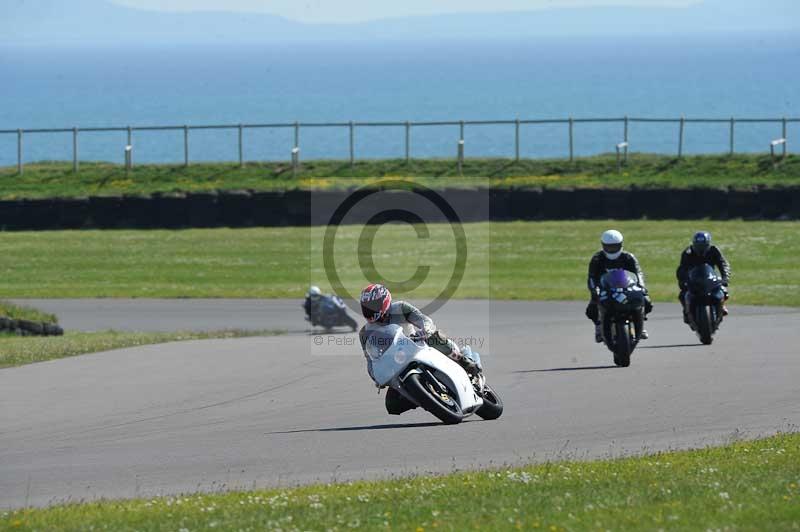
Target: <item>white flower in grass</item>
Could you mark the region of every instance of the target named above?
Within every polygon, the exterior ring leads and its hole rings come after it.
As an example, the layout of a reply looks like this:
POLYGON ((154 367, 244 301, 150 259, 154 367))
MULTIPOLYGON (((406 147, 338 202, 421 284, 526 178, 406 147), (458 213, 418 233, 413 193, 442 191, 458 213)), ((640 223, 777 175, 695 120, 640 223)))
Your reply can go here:
POLYGON ((729 500, 730 498, 729 494, 726 492, 720 492, 719 495, 723 500, 729 500))
POLYGON ((513 482, 517 482, 527 484, 532 480, 532 477, 526 472, 519 473, 511 471, 513 472, 507 472, 506 479, 513 482))

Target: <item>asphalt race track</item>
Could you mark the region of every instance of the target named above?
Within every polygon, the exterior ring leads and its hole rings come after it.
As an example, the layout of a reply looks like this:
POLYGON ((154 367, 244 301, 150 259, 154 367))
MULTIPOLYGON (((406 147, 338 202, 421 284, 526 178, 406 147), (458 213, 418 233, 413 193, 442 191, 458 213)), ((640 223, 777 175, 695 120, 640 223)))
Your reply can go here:
POLYGON ((295 332, 279 337, 176 343, 135 348, 0 370, 0 508, 92 499, 159 495, 191 491, 246 488, 406 475, 565 458, 602 457, 653 450, 704 445, 796 428, 800 420, 800 309, 735 308, 711 347, 702 347, 680 318, 677 305, 658 304, 648 327, 652 337, 637 348, 630 369, 611 368, 611 354, 593 342, 592 325, 584 317, 582 303, 452 302, 434 315, 441 328, 453 335, 471 335, 482 351, 488 380, 503 398, 507 411, 498 421, 470 420, 458 426, 443 426, 423 410, 396 417, 386 415, 382 399, 367 376, 355 335, 347 333, 315 337, 307 330, 297 301, 255 302, 228 301, 130 302, 52 302, 73 307, 73 316, 62 315, 65 326, 85 318, 92 328, 106 328, 117 319, 133 327, 157 320, 157 308, 168 308, 172 322, 159 325, 198 328, 201 315, 210 320, 209 329, 235 325, 247 315, 262 328, 285 328, 295 332))

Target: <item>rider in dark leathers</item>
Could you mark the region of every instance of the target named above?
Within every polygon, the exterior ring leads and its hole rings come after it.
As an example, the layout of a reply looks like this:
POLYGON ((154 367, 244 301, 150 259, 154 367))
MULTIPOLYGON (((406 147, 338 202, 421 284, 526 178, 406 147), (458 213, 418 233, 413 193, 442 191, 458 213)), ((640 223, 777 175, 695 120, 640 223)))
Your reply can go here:
POLYGON ((315 286, 311 286, 306 294, 303 305, 304 310, 306 314, 306 319, 311 322, 312 325, 317 326, 319 319, 319 309, 323 296, 319 287, 315 286))
MULTIPOLYGON (((728 286, 731 273, 731 266, 719 249, 711 243, 711 236, 708 232, 700 231, 693 236, 692 243, 682 252, 680 262, 676 272, 676 276, 680 290, 679 297, 683 310, 684 323, 689 323, 689 317, 687 311, 685 297, 688 287, 688 281, 689 271, 693 268, 704 264, 708 264, 718 269, 722 278, 724 288, 728 286)), ((728 315, 727 307, 723 305, 723 314, 728 315)), ((728 298, 728 294, 726 289, 726 301, 728 298)))
MULTIPOLYGON (((623 237, 618 231, 611 230, 604 233, 601 238, 603 249, 594 254, 590 261, 588 270, 587 287, 590 293, 590 301, 586 309, 586 315, 595 325, 595 338, 598 343, 602 342, 602 334, 599 317, 598 303, 600 279, 609 269, 622 269, 636 274, 639 285, 645 293, 645 314, 649 314, 652 310, 652 303, 647 293, 644 274, 639 262, 633 254, 622 250, 623 237)), ((648 339, 648 333, 643 328, 639 339, 648 339)))

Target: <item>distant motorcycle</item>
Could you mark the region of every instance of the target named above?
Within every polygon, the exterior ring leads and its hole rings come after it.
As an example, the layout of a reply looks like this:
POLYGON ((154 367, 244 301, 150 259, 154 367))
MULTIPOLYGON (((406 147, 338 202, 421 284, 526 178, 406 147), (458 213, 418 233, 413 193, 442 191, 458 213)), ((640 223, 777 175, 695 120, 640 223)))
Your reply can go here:
POLYGON ((690 329, 694 330, 703 344, 708 345, 712 343, 714 335, 723 319, 723 307, 726 295, 721 277, 713 267, 704 263, 689 270, 686 296, 690 329))
MULTIPOLYGON (((372 374, 378 386, 390 386, 414 404, 423 408, 446 424, 456 424, 474 413, 486 420, 498 419, 503 411, 502 399, 486 384, 484 374, 470 375, 462 366, 418 338, 406 336, 401 326, 393 324, 367 333, 366 350, 372 361, 372 374)), ((479 355, 467 347, 463 353, 479 363, 479 355)))
POLYGON ((634 273, 621 269, 612 269, 602 276, 600 282, 599 303, 598 307, 604 343, 614 355, 614 362, 617 366, 626 367, 630 366, 630 359, 644 326, 645 293, 638 283, 637 277, 634 273))
POLYGON ((348 314, 346 305, 340 297, 332 295, 330 296, 322 296, 315 316, 311 317, 312 325, 319 325, 328 330, 332 329, 339 326, 348 326, 355 332, 359 324, 348 314))

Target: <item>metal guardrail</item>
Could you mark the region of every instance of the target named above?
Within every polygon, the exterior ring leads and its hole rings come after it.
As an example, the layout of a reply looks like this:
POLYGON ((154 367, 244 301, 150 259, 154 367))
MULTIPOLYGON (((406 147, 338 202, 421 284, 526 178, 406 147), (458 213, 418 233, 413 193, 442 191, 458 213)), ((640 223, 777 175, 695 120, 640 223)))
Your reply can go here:
POLYGON ((465 146, 464 139, 465 127, 510 125, 514 127, 514 160, 520 161, 520 131, 522 126, 530 125, 563 124, 567 126, 569 158, 572 162, 575 156, 574 141, 576 124, 599 123, 621 123, 624 128, 623 142, 616 146, 618 151, 623 148, 626 161, 629 144, 628 132, 630 123, 645 123, 678 124, 677 156, 682 158, 684 149, 684 131, 687 124, 729 124, 729 154, 735 154, 735 127, 737 123, 782 124, 783 155, 786 156, 787 123, 800 123, 800 118, 728 118, 724 119, 706 118, 648 118, 627 116, 614 118, 520 119, 504 120, 438 121, 374 121, 267 123, 154 126, 96 127, 10 129, 0 130, 0 134, 17 135, 17 164, 20 175, 24 170, 24 135, 65 133, 72 135, 73 171, 77 172, 79 168, 79 133, 84 132, 90 133, 103 132, 127 132, 127 146, 131 147, 126 164, 129 169, 132 165, 133 137, 134 132, 161 131, 183 131, 183 162, 187 167, 190 163, 190 132, 205 130, 231 130, 238 133, 238 162, 241 167, 245 164, 243 140, 245 130, 290 128, 294 129, 294 145, 291 151, 291 159, 295 172, 299 163, 300 133, 302 128, 347 128, 349 135, 349 161, 352 166, 356 162, 355 137, 357 128, 382 127, 394 127, 403 128, 405 132, 404 146, 406 163, 411 159, 411 133, 413 128, 439 126, 459 126, 459 133, 457 157, 460 168, 463 163, 465 146))

